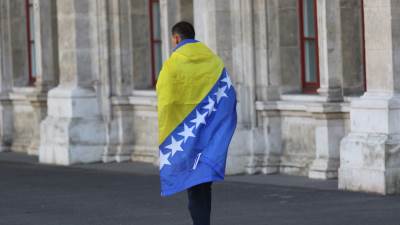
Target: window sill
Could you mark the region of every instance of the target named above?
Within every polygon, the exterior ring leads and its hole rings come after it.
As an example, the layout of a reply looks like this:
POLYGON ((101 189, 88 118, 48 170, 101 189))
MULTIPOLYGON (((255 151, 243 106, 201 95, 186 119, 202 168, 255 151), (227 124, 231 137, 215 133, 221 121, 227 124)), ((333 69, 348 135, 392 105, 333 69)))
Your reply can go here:
POLYGON ((157 105, 157 101, 156 92, 153 90, 135 90, 132 92, 132 96, 129 97, 129 103, 135 105, 139 105, 156 107, 157 105))
POLYGON ((349 112, 350 108, 350 101, 346 97, 344 102, 329 102, 327 97, 316 94, 282 94, 280 100, 276 101, 270 101, 264 102, 260 101, 256 102, 256 111, 269 111, 273 110, 284 111, 299 111, 313 113, 328 113, 341 112, 345 113, 349 112))
POLYGON ((317 94, 285 94, 281 95, 281 100, 284 101, 288 101, 305 102, 328 102, 328 97, 319 95, 317 94))

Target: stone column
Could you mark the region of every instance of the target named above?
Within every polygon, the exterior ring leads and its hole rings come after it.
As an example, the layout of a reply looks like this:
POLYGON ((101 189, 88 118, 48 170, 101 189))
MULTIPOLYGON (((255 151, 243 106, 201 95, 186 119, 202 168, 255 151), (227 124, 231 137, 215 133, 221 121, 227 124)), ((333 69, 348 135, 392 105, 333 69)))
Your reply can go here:
MULTIPOLYGON (((204 43, 213 50, 223 59, 228 70, 232 71, 233 68, 232 63, 232 57, 233 51, 232 46, 232 42, 231 9, 231 0, 193 0, 193 8, 197 10, 193 10, 194 20, 194 25, 196 32, 196 38, 204 43)), ((235 77, 235 74, 230 75, 235 77)))
POLYGON ((317 27, 318 31, 319 62, 320 84, 318 91, 319 94, 326 97, 328 101, 343 101, 341 84, 342 72, 342 54, 341 31, 340 1, 341 0, 317 0, 318 23, 317 27))
POLYGON ((33 128, 33 136, 27 153, 37 155, 40 142, 40 129, 39 129, 41 121, 44 120, 47 114, 47 92, 58 84, 58 65, 57 24, 56 1, 50 0, 33 0, 34 18, 34 24, 35 30, 33 30, 36 42, 35 45, 37 75, 34 87, 34 93, 28 96, 29 99, 33 108, 34 118, 31 118, 35 121, 34 124, 38 126, 33 128))
POLYGON ((98 48, 97 11, 97 1, 85 0, 59 0, 57 3, 57 15, 60 74, 60 84, 49 92, 48 97, 48 115, 41 125, 40 136, 39 160, 43 163, 47 163, 67 165, 75 163, 100 161, 105 150, 106 140, 106 125, 102 117, 95 87, 96 83, 96 76, 99 72, 98 48))
MULTIPOLYGON (((232 68, 230 73, 236 84, 235 88, 238 94, 238 128, 236 134, 237 140, 248 140, 246 148, 243 145, 238 148, 234 147, 232 149, 231 158, 236 158, 247 161, 245 166, 246 172, 250 174, 260 172, 259 170, 263 163, 263 156, 265 149, 262 133, 258 131, 263 128, 257 126, 255 105, 256 97, 256 80, 255 45, 254 40, 255 36, 254 23, 254 2, 243 0, 231 0, 231 15, 232 57, 232 68), (237 157, 241 155, 243 157, 237 157)), ((219 32, 219 26, 216 30, 219 32)), ((217 24, 225 25, 217 22, 217 24)))
POLYGON ((10 1, 2 0, 4 1, 0 1, 0 152, 5 151, 10 151, 12 140, 13 118, 12 109, 12 105, 10 100, 9 95, 12 89, 13 81, 12 53, 11 38, 10 31, 11 27, 10 20, 10 1))
POLYGON ((13 87, 25 87, 29 84, 29 80, 28 53, 28 49, 27 47, 28 41, 26 25, 26 15, 25 0, 13 0, 11 1, 7 1, 9 5, 10 17, 10 26, 11 44, 12 54, 11 52, 13 71, 13 87))
POLYGON ((197 39, 205 43, 222 58, 234 84, 237 92, 238 106, 238 124, 229 152, 227 166, 227 174, 248 172, 253 174, 259 165, 259 156, 263 154, 264 149, 258 140, 262 139, 256 129, 255 92, 255 67, 254 60, 255 52, 254 48, 253 1, 239 0, 194 0, 194 24, 197 35, 197 39))
POLYGON ((400 184, 399 180, 400 174, 400 94, 400 29, 400 0, 364 0, 365 18, 365 30, 367 86, 367 92, 358 100, 352 101, 350 114, 351 128, 350 134, 343 139, 341 143, 339 179, 339 188, 347 190, 373 192, 384 194, 400 193, 400 184))
POLYGON ((280 51, 279 46, 280 42, 279 37, 279 0, 256 0, 253 5, 254 13, 254 29, 258 32, 254 32, 255 63, 256 77, 256 96, 257 100, 266 101, 280 100, 280 86, 281 82, 280 73, 280 51))
POLYGON ((133 86, 133 73, 134 69, 132 64, 133 60, 133 50, 132 46, 134 27, 132 27, 132 1, 109 1, 108 6, 109 10, 108 14, 109 20, 108 28, 109 36, 110 70, 113 77, 110 81, 111 89, 111 112, 109 124, 109 143, 106 154, 102 157, 104 162, 118 161, 118 162, 130 160, 133 149, 134 136, 132 130, 134 126, 132 122, 132 114, 133 108, 129 103, 129 98, 132 94, 133 86))
MULTIPOLYGON (((320 77, 320 87, 318 91, 319 94, 326 97, 326 101, 331 102, 339 102, 343 100, 342 89, 342 52, 341 31, 340 0, 317 0, 318 24, 319 65, 320 77)), ((344 135, 344 128, 343 119, 340 113, 334 112, 330 104, 324 104, 318 113, 314 113, 313 117, 316 121, 315 144, 316 142, 316 157, 311 165, 309 173, 309 178, 328 179, 337 177, 337 171, 339 164, 339 148, 340 140, 344 135)))
POLYGON ((163 58, 163 62, 169 57, 172 52, 171 39, 171 30, 173 25, 180 21, 185 21, 193 23, 193 0, 160 0, 160 6, 161 26, 162 50, 163 58))
POLYGON ((35 86, 37 90, 45 93, 58 84, 58 78, 59 72, 58 63, 57 21, 57 11, 56 1, 48 0, 33 0, 34 14, 34 25, 35 29, 34 31, 36 51, 37 78, 36 79, 35 86))
POLYGON ((340 110, 340 105, 334 104, 325 104, 318 106, 313 110, 312 116, 315 121, 315 158, 311 165, 308 176, 315 179, 328 179, 337 178, 338 174, 339 163, 340 141, 345 136, 345 121, 344 114, 340 110))
POLYGON ((341 16, 342 50, 343 76, 342 87, 344 96, 361 96, 364 92, 364 73, 365 75, 364 66, 365 63, 363 57, 364 48, 363 39, 363 32, 362 9, 361 10, 362 0, 341 0, 341 16))
MULTIPOLYGON (((244 78, 244 72, 239 70, 243 68, 242 44, 245 42, 241 39, 243 34, 241 22, 242 18, 239 11, 240 9, 238 1, 222 0, 193 0, 194 25, 196 32, 196 39, 203 42, 222 58, 234 84, 238 95, 238 126, 231 144, 228 156, 227 167, 226 171, 228 174, 243 173, 248 165, 249 149, 251 149, 252 142, 242 140, 252 140, 251 122, 249 118, 244 115, 248 109, 243 104, 250 103, 245 101, 249 93, 245 93, 244 78), (233 18, 237 24, 233 29, 233 18), (234 65, 233 61, 240 64, 234 65)), ((250 59, 244 59, 251 64, 247 68, 254 68, 250 59)), ((252 26, 248 27, 252 31, 252 26)), ((251 5, 251 1, 247 1, 251 5)))
POLYGON ((257 124, 255 132, 255 142, 259 148, 259 152, 255 158, 259 158, 253 162, 254 172, 260 171, 266 174, 275 173, 279 171, 279 166, 281 151, 281 119, 278 111, 269 109, 267 105, 273 105, 275 101, 280 100, 280 85, 281 81, 280 66, 280 58, 279 19, 279 0, 258 0, 253 3, 254 17, 254 30, 258 31, 254 33, 255 63, 255 80, 256 78, 255 88, 256 94, 257 124))

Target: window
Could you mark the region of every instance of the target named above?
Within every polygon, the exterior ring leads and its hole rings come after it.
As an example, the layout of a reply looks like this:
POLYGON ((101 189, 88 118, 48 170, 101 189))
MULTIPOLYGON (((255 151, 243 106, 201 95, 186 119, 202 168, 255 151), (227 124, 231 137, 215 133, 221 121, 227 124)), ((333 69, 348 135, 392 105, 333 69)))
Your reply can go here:
POLYGON ((315 93, 319 87, 319 77, 318 54, 318 40, 317 19, 317 15, 316 0, 299 0, 300 31, 301 65, 301 71, 303 91, 305 93, 315 93))
POLYGON ((26 14, 26 22, 27 36, 28 44, 27 42, 28 50, 28 60, 29 76, 29 80, 30 84, 34 84, 37 75, 36 64, 36 48, 35 43, 34 32, 33 32, 35 28, 34 25, 34 12, 32 0, 25 0, 26 14))
POLYGON ((151 59, 151 69, 152 81, 153 87, 156 83, 157 77, 159 72, 160 72, 162 65, 162 55, 161 38, 160 15, 160 9, 159 0, 149 0, 149 5, 150 27, 150 31, 151 59))

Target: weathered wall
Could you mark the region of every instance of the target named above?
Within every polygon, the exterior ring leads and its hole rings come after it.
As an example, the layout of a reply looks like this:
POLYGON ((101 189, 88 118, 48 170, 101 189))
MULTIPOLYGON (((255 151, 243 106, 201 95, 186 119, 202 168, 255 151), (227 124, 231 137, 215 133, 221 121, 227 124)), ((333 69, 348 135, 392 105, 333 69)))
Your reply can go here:
POLYGON ((133 127, 131 135, 134 140, 132 158, 133 161, 140 161, 156 163, 158 162, 158 157, 159 153, 158 146, 158 124, 157 119, 156 98, 155 93, 149 92, 134 92, 134 95, 130 99, 130 103, 133 107, 133 127))
POLYGON ((297 112, 283 111, 281 120, 282 124, 282 152, 280 168, 280 172, 290 174, 301 175, 305 176, 308 174, 308 170, 312 161, 315 157, 315 120, 306 112, 297 112))

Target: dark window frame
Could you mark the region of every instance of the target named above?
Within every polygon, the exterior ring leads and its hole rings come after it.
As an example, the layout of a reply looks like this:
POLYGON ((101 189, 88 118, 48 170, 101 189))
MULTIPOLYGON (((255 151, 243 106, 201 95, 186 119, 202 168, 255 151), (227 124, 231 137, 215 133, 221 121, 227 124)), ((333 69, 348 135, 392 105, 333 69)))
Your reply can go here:
POLYGON ((319 60, 319 50, 318 39, 317 8, 317 0, 313 0, 314 8, 314 33, 315 31, 314 37, 309 37, 305 36, 304 31, 304 14, 303 12, 304 0, 298 0, 299 27, 300 29, 299 33, 300 45, 300 51, 301 57, 300 61, 301 67, 301 75, 302 89, 303 93, 315 94, 320 86, 320 81, 319 60), (308 41, 311 40, 315 42, 315 60, 316 82, 306 82, 306 61, 305 50, 306 41, 308 41))
POLYGON ((151 60, 151 78, 153 87, 155 87, 157 80, 157 73, 160 71, 156 71, 156 61, 155 46, 162 43, 161 38, 160 36, 160 39, 156 39, 154 33, 153 18, 154 20, 153 9, 153 4, 158 4, 159 6, 159 0, 148 0, 149 4, 148 7, 149 11, 150 25, 150 40, 151 60))
POLYGON ((33 39, 31 39, 32 30, 31 25, 31 13, 30 11, 33 7, 33 3, 30 2, 30 0, 25 0, 26 20, 26 29, 27 37, 28 57, 28 69, 29 81, 29 85, 33 85, 36 80, 36 74, 33 74, 32 72, 33 66, 33 64, 32 59, 33 61, 32 54, 32 45, 35 45, 35 40, 33 39))

